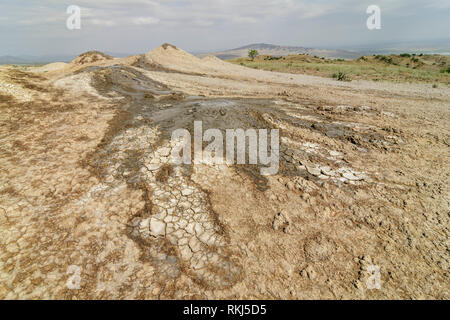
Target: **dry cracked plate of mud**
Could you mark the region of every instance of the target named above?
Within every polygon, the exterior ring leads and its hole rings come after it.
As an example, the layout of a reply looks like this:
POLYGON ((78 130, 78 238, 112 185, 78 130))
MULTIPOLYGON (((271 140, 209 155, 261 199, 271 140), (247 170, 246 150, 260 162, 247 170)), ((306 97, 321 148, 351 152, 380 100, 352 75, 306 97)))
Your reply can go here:
POLYGON ((394 299, 449 298, 449 126, 449 90, 445 87, 429 91, 424 86, 359 82, 340 84, 326 79, 253 70, 209 58, 199 59, 173 46, 163 46, 143 55, 117 59, 96 52, 84 54, 70 63, 37 68, 0 67, 0 173, 0 298, 5 299, 226 299, 394 299), (181 141, 171 139, 174 130, 185 129, 193 136, 195 121, 201 122, 203 130, 216 129, 225 135, 227 129, 279 129, 279 169, 274 175, 263 175, 259 164, 214 164, 208 160, 176 165, 169 157, 181 141), (380 287, 369 286, 376 270, 380 287))

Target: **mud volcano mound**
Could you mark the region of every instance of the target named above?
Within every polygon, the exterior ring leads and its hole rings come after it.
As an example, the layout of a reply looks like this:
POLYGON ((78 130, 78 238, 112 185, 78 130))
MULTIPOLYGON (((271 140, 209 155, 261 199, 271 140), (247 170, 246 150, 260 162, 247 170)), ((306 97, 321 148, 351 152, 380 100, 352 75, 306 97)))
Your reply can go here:
POLYGON ((114 58, 113 57, 98 51, 89 51, 80 55, 71 62, 71 64, 78 65, 83 65, 92 63, 100 61, 112 60, 114 58))
POLYGON ((144 59, 146 65, 156 65, 166 70, 176 70, 183 73, 199 75, 208 74, 212 73, 214 69, 207 65, 199 58, 175 46, 168 44, 164 44, 159 47, 145 54, 144 59))

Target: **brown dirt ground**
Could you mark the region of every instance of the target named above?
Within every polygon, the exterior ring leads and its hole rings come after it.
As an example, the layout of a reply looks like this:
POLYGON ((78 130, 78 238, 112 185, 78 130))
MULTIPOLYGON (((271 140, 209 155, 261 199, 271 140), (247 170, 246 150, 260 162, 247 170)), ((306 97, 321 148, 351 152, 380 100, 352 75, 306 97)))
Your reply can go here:
POLYGON ((450 137, 450 90, 417 84, 397 84, 362 81, 347 83, 311 76, 285 74, 248 69, 211 58, 198 59, 175 47, 166 45, 142 56, 114 59, 95 53, 84 55, 81 63, 59 64, 46 68, 0 67, 0 299, 354 299, 449 299, 450 137), (164 162, 171 147, 170 134, 176 128, 192 129, 194 120, 202 120, 205 128, 279 128, 281 133, 280 169, 278 175, 262 177, 256 167, 198 164, 171 168, 164 162), (369 290, 366 285, 371 264, 381 267, 381 289, 369 290), (69 266, 80 267, 80 287, 75 291, 66 285, 72 277, 69 266))

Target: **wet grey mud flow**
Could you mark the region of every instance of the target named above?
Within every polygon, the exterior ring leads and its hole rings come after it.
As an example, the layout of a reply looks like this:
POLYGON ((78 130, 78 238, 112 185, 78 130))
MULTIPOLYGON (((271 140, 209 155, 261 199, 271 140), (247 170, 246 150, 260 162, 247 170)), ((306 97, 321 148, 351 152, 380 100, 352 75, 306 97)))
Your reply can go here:
MULTIPOLYGON (((131 188, 142 191, 143 209, 129 221, 128 234, 141 246, 143 259, 157 268, 161 284, 167 286, 168 281, 177 279, 183 273, 205 288, 217 289, 230 287, 242 279, 244 271, 239 262, 239 252, 231 252, 228 248, 227 232, 212 209, 207 192, 191 180, 192 165, 175 166, 169 163, 169 156, 175 144, 171 141, 171 133, 177 129, 188 129, 193 138, 194 121, 202 121, 203 131, 212 128, 223 130, 228 129, 280 129, 280 175, 292 177, 301 176, 314 183, 329 180, 338 184, 349 181, 356 185, 368 177, 342 165, 342 154, 336 151, 321 150, 318 146, 302 143, 299 137, 284 129, 288 125, 315 131, 334 139, 350 140, 363 150, 365 146, 383 139, 375 134, 350 130, 347 124, 334 122, 327 118, 326 113, 292 104, 276 104, 274 100, 256 99, 208 99, 204 97, 186 96, 154 81, 134 68, 117 65, 110 67, 91 67, 80 72, 93 72, 92 86, 102 95, 113 100, 117 108, 116 116, 110 121, 108 131, 95 151, 86 158, 86 164, 103 182, 105 192, 112 192, 124 184, 131 188), (318 166, 313 164, 318 159, 326 165, 318 166)), ((269 188, 267 178, 261 175, 258 165, 236 165, 232 168, 241 175, 253 181, 256 189, 262 192, 269 188)))

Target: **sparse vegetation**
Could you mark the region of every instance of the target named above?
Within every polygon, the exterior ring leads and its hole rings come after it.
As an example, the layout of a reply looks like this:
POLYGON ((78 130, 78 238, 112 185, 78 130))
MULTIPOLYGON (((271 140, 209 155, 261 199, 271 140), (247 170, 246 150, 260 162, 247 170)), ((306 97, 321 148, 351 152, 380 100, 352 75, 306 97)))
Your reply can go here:
POLYGON ((363 56, 354 60, 332 59, 321 57, 320 58, 305 54, 298 54, 281 57, 264 55, 258 56, 253 59, 245 58, 238 58, 229 61, 231 62, 256 69, 260 69, 278 72, 297 73, 327 77, 333 76, 337 79, 340 72, 345 75, 343 79, 350 79, 355 80, 360 79, 376 81, 408 82, 437 83, 450 84, 450 57, 439 55, 419 55, 404 53, 399 55, 383 55, 363 56))
POLYGON ((279 56, 268 56, 263 59, 268 60, 270 61, 271 60, 279 60, 283 58, 281 56, 277 57, 279 56))
POLYGON ((259 54, 259 52, 258 51, 253 49, 254 50, 249 50, 248 55, 249 58, 253 61, 259 54))
POLYGON ((334 78, 339 81, 350 81, 350 80, 347 75, 346 73, 340 71, 340 72, 332 74, 332 78, 334 78))

